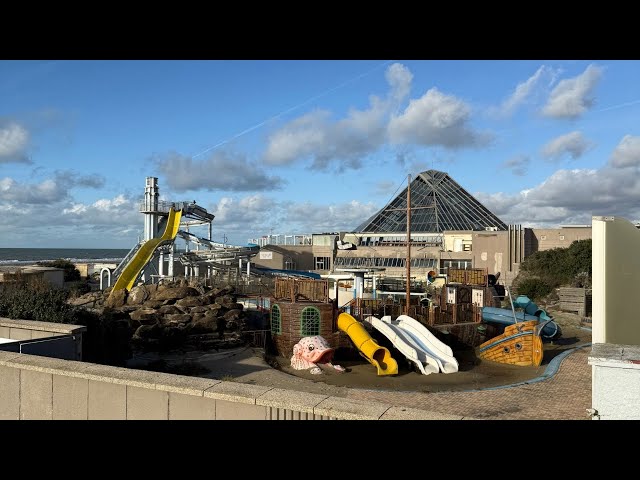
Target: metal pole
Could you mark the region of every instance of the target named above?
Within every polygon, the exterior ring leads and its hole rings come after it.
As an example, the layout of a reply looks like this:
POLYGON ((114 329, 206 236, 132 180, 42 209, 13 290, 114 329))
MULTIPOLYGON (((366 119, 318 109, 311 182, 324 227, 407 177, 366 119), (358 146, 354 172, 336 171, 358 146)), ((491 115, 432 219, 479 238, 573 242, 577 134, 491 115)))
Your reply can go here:
POLYGON ((408 177, 407 200, 407 228, 406 237, 407 247, 406 270, 406 292, 405 315, 409 315, 410 291, 410 274, 411 252, 411 194, 410 190, 411 176, 409 173, 408 177))

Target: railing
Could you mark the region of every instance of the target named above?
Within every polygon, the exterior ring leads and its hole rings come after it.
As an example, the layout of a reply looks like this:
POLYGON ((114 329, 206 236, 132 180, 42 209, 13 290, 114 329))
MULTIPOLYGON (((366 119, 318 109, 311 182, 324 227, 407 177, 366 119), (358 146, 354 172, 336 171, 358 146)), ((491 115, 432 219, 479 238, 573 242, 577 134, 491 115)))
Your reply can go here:
POLYGON ((277 299, 286 299, 295 302, 299 300, 308 301, 314 301, 326 303, 330 302, 328 291, 328 280, 310 280, 300 279, 276 278, 274 296, 277 299))
POLYGON ((250 346, 263 349, 266 349, 267 341, 270 335, 270 330, 250 330, 244 331, 242 333, 244 339, 250 346))
MULTIPOLYGON (((410 304, 409 309, 409 316, 429 326, 466 323, 481 323, 481 307, 471 304, 445 305, 444 309, 435 306, 431 307, 420 304, 410 304)), ((396 301, 385 299, 353 299, 339 309, 348 313, 361 322, 368 316, 382 317, 388 314, 393 319, 400 315, 405 314, 405 305, 403 299, 396 301)))

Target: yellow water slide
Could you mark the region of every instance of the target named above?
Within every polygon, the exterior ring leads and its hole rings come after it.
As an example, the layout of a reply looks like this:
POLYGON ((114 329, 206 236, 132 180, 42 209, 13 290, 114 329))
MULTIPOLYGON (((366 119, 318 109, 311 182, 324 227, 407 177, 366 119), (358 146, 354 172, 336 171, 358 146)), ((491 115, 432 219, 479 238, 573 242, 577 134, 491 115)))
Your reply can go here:
POLYGON ((369 362, 377 368, 377 373, 379 376, 386 375, 396 375, 398 372, 398 366, 396 360, 392 358, 388 349, 377 344, 362 325, 353 317, 346 313, 341 313, 338 317, 338 328, 347 334, 358 349, 365 357, 369 362))
POLYGON ((136 253, 123 270, 116 282, 112 290, 113 291, 124 289, 130 290, 141 271, 152 258, 155 251, 161 244, 174 240, 179 229, 182 214, 182 210, 175 210, 171 208, 163 235, 160 237, 151 239, 145 242, 136 253))

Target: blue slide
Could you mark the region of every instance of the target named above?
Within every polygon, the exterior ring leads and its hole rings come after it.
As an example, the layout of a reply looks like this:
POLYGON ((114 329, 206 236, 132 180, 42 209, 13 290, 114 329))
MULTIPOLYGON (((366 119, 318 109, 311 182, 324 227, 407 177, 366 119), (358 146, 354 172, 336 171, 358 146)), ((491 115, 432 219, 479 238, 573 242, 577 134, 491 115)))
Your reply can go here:
MULTIPOLYGON (((543 310, 538 308, 538 306, 526 296, 518 296, 513 302, 514 308, 523 310, 521 311, 516 311, 515 315, 518 321, 525 321, 536 320, 540 322, 550 321, 544 327, 541 332, 541 336, 548 339, 552 339, 561 335, 561 331, 559 326, 555 322, 551 321, 551 317, 543 310)), ((482 320, 488 323, 495 323, 505 325, 509 325, 514 324, 514 317, 511 309, 507 309, 491 307, 482 307, 482 320)))

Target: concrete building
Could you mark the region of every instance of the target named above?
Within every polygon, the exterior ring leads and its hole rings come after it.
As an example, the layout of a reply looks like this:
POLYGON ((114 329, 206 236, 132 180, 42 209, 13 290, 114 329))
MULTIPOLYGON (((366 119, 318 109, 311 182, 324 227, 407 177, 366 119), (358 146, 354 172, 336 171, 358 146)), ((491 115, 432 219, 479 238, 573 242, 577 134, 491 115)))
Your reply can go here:
POLYGON ((0 285, 6 282, 15 281, 20 276, 28 280, 43 280, 58 288, 62 288, 64 285, 64 270, 59 268, 40 266, 0 266, 0 285))

